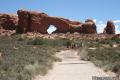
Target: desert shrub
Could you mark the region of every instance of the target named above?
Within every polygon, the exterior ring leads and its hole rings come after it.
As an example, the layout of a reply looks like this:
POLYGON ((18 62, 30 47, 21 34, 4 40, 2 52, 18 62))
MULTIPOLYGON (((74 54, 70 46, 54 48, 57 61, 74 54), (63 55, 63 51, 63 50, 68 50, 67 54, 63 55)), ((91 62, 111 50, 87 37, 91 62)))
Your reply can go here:
POLYGON ((71 43, 72 42, 68 39, 61 39, 63 38, 59 39, 53 39, 55 40, 49 39, 44 39, 40 38, 36 38, 32 40, 29 40, 27 44, 30 45, 42 45, 49 46, 56 47, 60 46, 58 47, 65 46, 69 46, 71 43))
POLYGON ((58 60, 59 59, 55 57, 56 49, 51 46, 41 45, 28 45, 27 43, 32 40, 30 39, 28 39, 24 37, 21 37, 21 35, 16 35, 18 36, 4 37, 6 36, 0 37, 0 51, 2 54, 2 56, 0 66, 0 80, 31 80, 33 76, 38 74, 41 73, 39 74, 44 75, 46 74, 48 70, 52 68, 52 64, 53 62, 58 60))
POLYGON ((101 40, 100 43, 103 44, 107 44, 112 45, 114 43, 120 43, 120 38, 114 38, 114 37, 110 39, 101 40))
POLYGON ((83 47, 85 48, 79 48, 78 51, 78 55, 79 55, 81 60, 85 60, 85 61, 89 60, 89 58, 87 50, 86 49, 88 48, 83 47))
POLYGON ((97 66, 101 67, 106 71, 110 70, 117 73, 120 73, 120 61, 119 63, 120 57, 120 47, 103 47, 102 48, 103 44, 112 45, 114 43, 118 43, 119 41, 119 39, 105 39, 107 40, 103 40, 96 42, 97 41, 85 40, 81 40, 77 41, 79 42, 83 44, 84 44, 84 46, 80 46, 80 48, 78 50, 80 57, 82 60, 90 60, 97 66), (90 47, 94 47, 96 49, 89 49, 90 47))
POLYGON ((114 72, 118 72, 120 69, 120 61, 119 63, 120 57, 120 48, 119 47, 117 48, 99 48, 101 47, 97 48, 96 50, 87 50, 88 52, 88 56, 91 58, 89 59, 95 63, 95 65, 96 65, 100 67, 103 67, 104 69, 104 70, 108 71, 106 70, 110 70, 114 72))
POLYGON ((115 37, 111 38, 112 43, 113 42, 120 43, 120 38, 113 38, 115 37))
POLYGON ((80 47, 84 47, 82 48, 87 47, 98 47, 102 45, 98 42, 90 40, 80 39, 76 39, 78 40, 74 40, 73 43, 78 45, 80 47))

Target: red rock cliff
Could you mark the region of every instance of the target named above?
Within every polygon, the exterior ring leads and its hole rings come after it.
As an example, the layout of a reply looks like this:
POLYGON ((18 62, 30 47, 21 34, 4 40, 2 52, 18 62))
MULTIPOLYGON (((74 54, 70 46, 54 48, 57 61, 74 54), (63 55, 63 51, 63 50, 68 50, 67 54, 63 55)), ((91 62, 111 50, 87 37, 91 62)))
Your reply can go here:
POLYGON ((62 32, 64 32, 62 33, 70 31, 70 28, 69 21, 65 20, 61 18, 53 17, 51 17, 44 13, 41 13, 30 11, 19 10, 17 13, 18 13, 19 20, 18 24, 19 22, 19 26, 23 29, 23 31, 27 32, 25 31, 36 31, 42 33, 47 33, 47 30, 50 25, 55 25, 53 26, 57 27, 57 31, 55 32, 59 32, 57 33, 62 32))
POLYGON ((60 33, 73 32, 86 33, 90 34, 92 33, 96 33, 96 27, 94 23, 92 21, 90 24, 90 21, 85 23, 84 25, 83 23, 76 21, 71 21, 67 19, 55 17, 51 17, 44 13, 41 13, 32 11, 18 10, 17 14, 18 13, 19 20, 18 24, 19 22, 19 26, 24 32, 31 31, 35 31, 45 34, 47 33, 47 30, 50 25, 53 25, 58 29, 54 32, 60 33), (82 31, 83 30, 85 31, 82 31))

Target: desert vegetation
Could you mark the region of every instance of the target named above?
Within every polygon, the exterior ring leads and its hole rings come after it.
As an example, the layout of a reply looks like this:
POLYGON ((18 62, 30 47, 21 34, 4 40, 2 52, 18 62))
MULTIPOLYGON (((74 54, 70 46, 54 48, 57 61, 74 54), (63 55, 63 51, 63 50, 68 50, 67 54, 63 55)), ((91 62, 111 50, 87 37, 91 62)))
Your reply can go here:
POLYGON ((100 47, 95 50, 88 50, 88 55, 91 61, 95 63, 95 65, 101 67, 106 71, 110 70, 114 72, 119 73, 120 69, 120 61, 119 63, 120 57, 120 50, 119 52, 120 48, 104 48, 100 47))
POLYGON ((52 68, 52 63, 59 60, 60 59, 56 57, 55 54, 57 50, 58 49, 53 47, 56 45, 60 45, 58 46, 66 45, 63 39, 63 43, 62 44, 57 40, 58 41, 57 44, 55 40, 54 44, 55 43, 53 46, 53 41, 41 39, 29 39, 20 35, 14 35, 16 36, 4 37, 6 36, 1 36, 0 39, 0 79, 3 80, 31 80, 32 78, 33 77, 38 74, 44 75, 46 74, 48 70, 52 68))
POLYGON ((102 68, 106 71, 112 71, 118 74, 119 74, 120 70, 120 61, 119 63, 120 57, 120 46, 119 48, 120 39, 118 38, 111 38, 100 40, 83 39, 79 38, 80 39, 75 38, 71 39, 72 38, 63 38, 57 37, 53 39, 47 39, 39 37, 29 38, 27 36, 19 35, 14 35, 10 36, 0 36, 0 79, 3 80, 32 80, 32 78, 36 75, 40 74, 41 75, 45 75, 48 71, 48 70, 52 68, 52 66, 53 62, 58 61, 60 61, 60 59, 55 56, 55 54, 56 52, 61 50, 62 49, 68 48, 77 49, 79 52, 79 54, 83 60, 88 60, 92 61, 95 65, 102 68), (116 45, 118 46, 113 46, 116 45))
POLYGON ((89 60, 93 62, 96 66, 100 67, 105 71, 111 71, 117 73, 119 76, 120 72, 120 61, 119 63, 120 57, 120 46, 119 48, 120 39, 118 38, 110 38, 112 39, 108 39, 96 41, 90 41, 92 40, 88 41, 85 41, 84 39, 85 44, 84 42, 85 46, 79 48, 79 54, 82 60, 89 60), (114 46, 115 45, 117 46, 114 46))

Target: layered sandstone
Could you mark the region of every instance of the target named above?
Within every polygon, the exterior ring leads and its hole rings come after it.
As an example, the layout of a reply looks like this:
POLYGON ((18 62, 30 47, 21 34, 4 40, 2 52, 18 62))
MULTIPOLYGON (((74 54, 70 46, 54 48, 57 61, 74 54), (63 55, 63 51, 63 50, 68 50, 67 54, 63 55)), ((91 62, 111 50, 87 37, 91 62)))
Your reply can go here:
POLYGON ((89 34, 97 33, 96 28, 95 22, 93 20, 89 19, 88 18, 82 26, 82 31, 81 29, 82 32, 80 33, 89 34))
POLYGON ((106 34, 115 34, 115 23, 114 25, 113 21, 109 21, 108 20, 107 25, 105 28, 103 33, 106 34))
POLYGON ((46 15, 48 14, 32 11, 19 10, 17 10, 19 11, 17 12, 18 14, 19 20, 18 24, 19 22, 19 27, 21 28, 23 32, 32 31, 40 32, 41 33, 46 34, 47 32, 48 27, 51 25, 55 26, 57 29, 55 32, 57 33, 61 33, 72 32, 70 33, 76 32, 88 34, 96 33, 96 27, 94 22, 93 24, 93 21, 84 22, 86 23, 84 25, 83 23, 76 21, 71 21, 68 19, 61 18, 57 17, 53 17, 46 15))
POLYGON ((67 21, 60 18, 55 17, 51 17, 44 13, 42 13, 30 11, 19 10, 17 13, 18 13, 19 21, 20 22, 18 22, 20 27, 21 27, 24 32, 29 31, 34 31, 39 32, 45 34, 47 33, 47 30, 50 25, 55 25, 53 26, 57 27, 57 31, 55 32, 68 32, 70 29, 70 27, 67 21))
MULTIPOLYGON (((17 13, 18 15, 18 16, 10 14, 0 14, 0 28, 2 28, 8 30, 15 30, 17 26, 17 30, 23 32, 21 33, 26 32, 38 32, 43 34, 47 34, 47 29, 52 25, 56 27, 58 29, 53 33, 65 33, 69 32, 72 33, 77 32, 83 34, 95 34, 97 33, 96 26, 95 22, 93 20, 89 19, 86 20, 85 23, 84 23, 77 21, 72 21, 68 19, 57 17, 52 17, 48 15, 45 13, 33 11, 20 10, 19 9, 17 13)), ((114 21, 108 21, 106 26, 103 32, 105 34, 115 34, 115 26, 113 22, 114 21)))
POLYGON ((8 30, 13 30, 17 27, 18 23, 18 17, 16 15, 10 14, 0 14, 0 28, 2 28, 8 30))

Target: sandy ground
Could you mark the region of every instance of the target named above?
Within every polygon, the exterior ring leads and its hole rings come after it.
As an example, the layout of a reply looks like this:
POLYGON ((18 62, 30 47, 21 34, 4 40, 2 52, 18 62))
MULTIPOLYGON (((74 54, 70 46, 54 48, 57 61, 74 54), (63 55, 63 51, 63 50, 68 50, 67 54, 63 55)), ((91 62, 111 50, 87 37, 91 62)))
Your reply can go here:
POLYGON ((80 58, 81 57, 77 56, 77 51, 73 50, 64 50, 66 51, 62 51, 57 54, 57 56, 59 56, 62 60, 62 62, 57 62, 54 64, 54 68, 51 70, 49 72, 46 76, 38 76, 34 79, 37 80, 92 80, 93 75, 94 76, 101 77, 108 77, 109 75, 102 70, 103 69, 98 68, 92 63, 90 61, 86 61, 80 60, 80 58))

